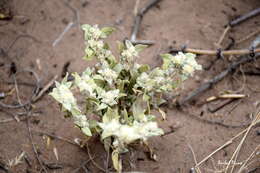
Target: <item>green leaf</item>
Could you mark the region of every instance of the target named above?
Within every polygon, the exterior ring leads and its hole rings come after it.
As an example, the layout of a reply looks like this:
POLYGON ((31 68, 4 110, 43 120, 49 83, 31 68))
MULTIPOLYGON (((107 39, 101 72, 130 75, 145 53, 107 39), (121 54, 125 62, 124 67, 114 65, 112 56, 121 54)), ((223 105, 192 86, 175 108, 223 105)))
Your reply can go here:
POLYGON ((185 53, 185 56, 188 58, 192 58, 193 60, 196 56, 196 54, 190 53, 185 53))
POLYGON ((122 112, 123 118, 125 123, 128 123, 129 119, 128 118, 128 114, 126 108, 124 108, 124 110, 122 112))
POLYGON ((87 127, 83 127, 85 128, 81 128, 82 132, 86 135, 88 136, 92 136, 91 130, 87 127))
POLYGON ((133 43, 132 45, 131 41, 127 40, 126 39, 125 44, 127 49, 131 48, 132 46, 133 48, 133 43))
POLYGON ((147 45, 138 44, 136 45, 135 46, 135 50, 138 52, 140 52, 149 46, 147 45))
POLYGON ((107 123, 113 120, 114 119, 118 120, 119 118, 118 109, 117 108, 113 109, 112 110, 109 106, 107 110, 107 111, 103 117, 102 116, 102 121, 103 123, 107 123))
POLYGON ((112 157, 113 165, 117 172, 120 173, 122 172, 122 162, 120 158, 119 157, 119 153, 117 149, 112 152, 112 157))
POLYGON ((91 25, 87 24, 83 24, 81 27, 82 30, 84 31, 88 31, 91 27, 91 25))
POLYGON ((99 111, 107 108, 109 106, 103 103, 99 104, 97 107, 97 111, 99 111))
POLYGON ((168 68, 171 62, 171 60, 173 56, 170 54, 161 54, 161 56, 163 60, 162 70, 163 68, 164 70, 168 68))
POLYGON ((84 55, 83 59, 88 60, 88 61, 93 59, 94 55, 95 54, 93 50, 89 48, 86 48, 85 51, 85 57, 84 55))
POLYGON ((147 102, 149 101, 150 97, 150 96, 145 93, 143 95, 143 100, 147 102))
POLYGON ((125 48, 124 44, 122 42, 118 41, 117 42, 117 47, 119 51, 120 54, 125 48))
POLYGON ((111 33, 115 31, 115 28, 111 27, 105 27, 101 29, 101 31, 105 36, 106 37, 110 35, 111 33))
POLYGON ((158 110, 160 113, 164 121, 165 119, 166 121, 166 113, 162 110, 159 108, 158 110))
POLYGON ((140 73, 149 71, 150 70, 150 66, 146 64, 144 65, 140 65, 142 66, 138 68, 138 70, 140 73))
POLYGON ((104 147, 107 153, 108 152, 109 154, 111 146, 112 142, 112 138, 110 137, 108 137, 104 139, 104 147))
POLYGON ((138 99, 133 103, 132 108, 134 119, 138 121, 142 121, 145 120, 145 113, 144 115, 145 110, 143 104, 142 97, 138 97, 140 98, 136 98, 138 99))

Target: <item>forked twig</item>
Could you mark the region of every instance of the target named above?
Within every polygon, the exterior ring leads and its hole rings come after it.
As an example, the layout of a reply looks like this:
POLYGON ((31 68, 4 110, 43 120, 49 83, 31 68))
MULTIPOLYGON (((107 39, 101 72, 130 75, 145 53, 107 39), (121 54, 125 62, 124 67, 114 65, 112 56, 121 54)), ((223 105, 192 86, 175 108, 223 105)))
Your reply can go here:
POLYGON ((67 2, 67 0, 64 1, 65 6, 69 8, 72 12, 74 16, 73 15, 73 20, 67 24, 67 25, 63 31, 53 43, 52 46, 55 47, 62 39, 67 32, 73 27, 77 25, 79 25, 79 12, 68 3, 70 2, 67 2))
POLYGON ((150 45, 154 44, 154 41, 146 40, 136 40, 137 36, 140 26, 142 19, 145 14, 149 9, 158 4, 161 0, 150 0, 147 4, 146 6, 139 10, 135 17, 134 21, 134 25, 132 29, 132 32, 130 37, 130 41, 134 44, 143 44, 150 45))
POLYGON ((260 8, 256 8, 258 9, 255 9, 251 11, 250 12, 243 15, 230 22, 229 23, 223 32, 220 38, 216 44, 216 46, 220 48, 221 47, 221 43, 222 43, 224 39, 226 34, 227 34, 230 29, 239 24, 247 20, 260 14, 260 8))

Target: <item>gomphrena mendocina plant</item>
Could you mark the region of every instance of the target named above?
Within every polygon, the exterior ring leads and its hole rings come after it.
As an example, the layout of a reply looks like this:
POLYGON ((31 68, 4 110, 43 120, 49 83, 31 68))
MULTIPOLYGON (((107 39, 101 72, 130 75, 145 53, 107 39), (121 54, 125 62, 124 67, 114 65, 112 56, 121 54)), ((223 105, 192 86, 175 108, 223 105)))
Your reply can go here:
POLYGON ((61 83, 56 82, 56 86, 50 94, 55 99, 62 105, 62 110, 67 112, 72 118, 75 124, 85 135, 90 136, 96 133, 100 135, 101 139, 104 143, 106 150, 112 149, 112 159, 114 167, 120 173, 122 169, 120 154, 128 151, 127 145, 137 140, 146 141, 149 137, 162 135, 163 131, 157 124, 155 116, 151 114, 151 109, 158 110, 165 118, 165 113, 158 107, 166 101, 162 97, 163 94, 172 92, 175 89, 185 80, 193 74, 195 70, 200 70, 201 66, 196 62, 194 54, 180 52, 176 55, 166 54, 161 55, 163 62, 162 66, 151 69, 149 65, 137 64, 138 54, 142 50, 147 46, 138 44, 134 46, 130 41, 126 40, 125 43, 118 42, 119 58, 115 57, 110 50, 108 44, 102 41, 115 30, 109 27, 99 29, 97 25, 91 26, 86 24, 82 26, 86 45, 84 59, 89 60, 96 58, 99 62, 93 67, 87 67, 83 74, 73 73, 74 81, 68 81, 66 76, 61 83), (73 92, 75 90, 79 90, 84 97, 84 106, 79 106, 73 92), (94 114, 95 118, 91 118, 94 114))

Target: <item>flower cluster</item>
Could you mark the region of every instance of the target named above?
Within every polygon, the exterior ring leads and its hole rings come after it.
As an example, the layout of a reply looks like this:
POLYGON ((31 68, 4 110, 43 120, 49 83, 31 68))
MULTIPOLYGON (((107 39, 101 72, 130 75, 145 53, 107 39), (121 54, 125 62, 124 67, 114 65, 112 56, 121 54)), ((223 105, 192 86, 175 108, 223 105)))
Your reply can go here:
POLYGON ((99 30, 98 26, 82 25, 86 42, 86 46, 84 59, 89 60, 95 57, 98 61, 94 68, 87 68, 82 74, 73 73, 74 81, 68 82, 66 76, 61 83, 56 82, 56 86, 50 95, 62 105, 63 110, 68 112, 72 117, 76 126, 80 128, 85 135, 90 136, 94 133, 99 133, 106 146, 113 149, 112 158, 115 167, 119 172, 121 168, 118 155, 122 152, 127 150, 127 145, 137 140, 146 141, 149 137, 162 135, 163 131, 158 126, 156 122, 156 116, 152 115, 150 109, 155 107, 165 118, 165 113, 158 108, 163 101, 162 94, 171 92, 174 89, 179 86, 180 81, 182 81, 193 74, 195 70, 201 69, 201 66, 197 64, 194 54, 184 54, 180 52, 176 55, 166 54, 162 55, 163 61, 163 66, 151 69, 149 65, 143 65, 136 62, 139 52, 147 46, 141 45, 134 45, 128 40, 124 43, 119 43, 118 46, 121 56, 117 59, 113 56, 107 44, 102 40, 114 31, 114 28, 106 27, 99 30), (84 97, 84 106, 79 106, 76 99, 72 93, 77 89, 84 97), (95 115, 99 118, 91 119, 95 115))

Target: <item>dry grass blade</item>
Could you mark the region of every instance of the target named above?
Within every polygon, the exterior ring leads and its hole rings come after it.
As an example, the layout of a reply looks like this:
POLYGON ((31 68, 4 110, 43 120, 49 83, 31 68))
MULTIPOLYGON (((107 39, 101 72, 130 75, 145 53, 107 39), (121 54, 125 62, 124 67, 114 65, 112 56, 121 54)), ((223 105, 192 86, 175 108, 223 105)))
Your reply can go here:
MULTIPOLYGON (((239 153, 244 142, 249 132, 253 126, 259 122, 260 122, 260 112, 258 112, 255 118, 252 122, 250 126, 247 129, 245 134, 239 144, 232 156, 226 168, 225 173, 228 173, 229 168, 231 164, 231 162, 232 162, 236 163, 239 153)), ((230 172, 231 173, 233 172, 235 165, 236 164, 232 164, 232 166, 230 172)))
POLYGON ((246 165, 253 157, 256 152, 260 149, 260 145, 258 145, 250 155, 244 162, 240 168, 238 172, 239 173, 241 173, 247 166, 246 165))
MULTIPOLYGON (((195 153, 191 145, 189 143, 188 146, 192 153, 195 164, 196 165, 197 165, 197 161, 195 153)), ((196 172, 201 173, 200 169, 198 168, 200 167, 195 167, 196 172)))
POLYGON ((234 140, 245 133, 248 133, 251 128, 260 122, 259 116, 260 118, 260 114, 259 111, 256 117, 249 127, 245 129, 239 133, 235 136, 233 137, 224 144, 218 148, 210 154, 207 156, 201 161, 197 164, 196 164, 195 168, 200 166, 201 165, 211 157, 218 152, 229 145, 233 143, 234 140))

